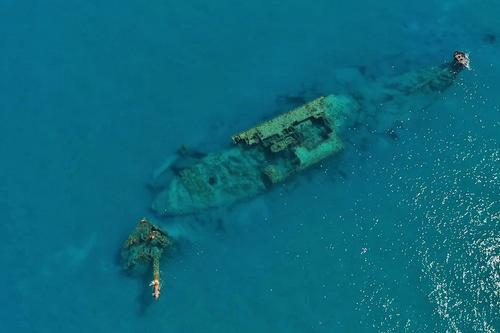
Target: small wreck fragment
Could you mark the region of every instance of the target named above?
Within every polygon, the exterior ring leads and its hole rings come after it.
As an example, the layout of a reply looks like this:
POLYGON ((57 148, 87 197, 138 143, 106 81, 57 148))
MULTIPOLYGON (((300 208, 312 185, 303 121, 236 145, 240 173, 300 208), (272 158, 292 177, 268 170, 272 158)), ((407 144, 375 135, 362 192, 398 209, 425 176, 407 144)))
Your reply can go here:
POLYGON ((153 279, 149 285, 152 289, 152 295, 155 300, 159 300, 162 283, 160 277, 160 260, 164 250, 169 248, 173 245, 173 241, 166 232, 163 231, 153 224, 143 218, 139 222, 124 244, 121 253, 126 269, 130 269, 139 264, 151 264, 153 269, 153 279))
POLYGON ((386 133, 395 122, 405 118, 409 109, 428 106, 432 95, 437 96, 451 86, 460 71, 465 68, 469 68, 469 57, 465 52, 456 51, 451 61, 441 66, 409 72, 393 77, 383 78, 360 88, 353 96, 330 95, 318 98, 298 108, 236 135, 232 136, 233 146, 225 150, 207 155, 189 163, 182 163, 182 156, 170 167, 155 175, 159 180, 167 170, 173 175, 170 181, 156 188, 157 192, 152 205, 153 212, 161 216, 169 216, 196 213, 209 208, 225 206, 256 195, 297 173, 341 151, 345 145, 345 141, 357 140, 348 131, 361 126, 367 130, 356 133, 386 133))

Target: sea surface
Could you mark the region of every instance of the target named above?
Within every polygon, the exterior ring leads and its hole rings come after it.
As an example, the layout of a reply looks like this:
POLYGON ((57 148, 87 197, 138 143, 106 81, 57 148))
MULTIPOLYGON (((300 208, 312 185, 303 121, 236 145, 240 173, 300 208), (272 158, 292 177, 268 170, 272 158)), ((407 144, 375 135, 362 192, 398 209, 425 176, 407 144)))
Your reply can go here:
POLYGON ((353 1, 321 0, 186 1, 0 0, 0 332, 425 332, 500 332, 500 2, 496 0, 353 1), (289 102, 333 92, 332 87, 356 89, 364 82, 350 78, 348 68, 361 68, 375 79, 391 72, 412 70, 447 62, 455 49, 470 52, 472 70, 463 72, 455 84, 425 109, 415 110, 390 137, 375 136, 362 150, 351 149, 260 196, 230 207, 189 217, 158 219, 149 208, 153 197, 147 185, 156 169, 182 145, 206 152, 227 148, 231 135, 286 110, 289 102), (125 274, 120 259, 120 247, 141 216, 149 218, 174 234, 181 246, 162 262, 163 286, 160 301, 152 300, 148 276, 125 274))

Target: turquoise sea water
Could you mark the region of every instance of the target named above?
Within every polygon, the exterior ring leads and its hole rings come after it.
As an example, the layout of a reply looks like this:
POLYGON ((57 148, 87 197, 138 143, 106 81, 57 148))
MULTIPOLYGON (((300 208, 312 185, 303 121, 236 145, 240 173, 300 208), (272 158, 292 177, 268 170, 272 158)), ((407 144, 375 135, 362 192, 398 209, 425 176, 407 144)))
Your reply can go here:
POLYGON ((500 159, 499 146, 500 96, 500 2, 491 0, 424 1, 408 3, 394 0, 374 1, 255 1, 244 3, 225 1, 17 1, 1 0, 0 5, 0 209, 2 213, 0 319, 0 332, 498 332, 500 328, 500 159), (472 70, 462 73, 458 82, 430 106, 403 120, 392 139, 377 136, 364 148, 350 150, 259 197, 223 210, 184 218, 155 220, 178 236, 181 246, 162 266, 164 285, 160 301, 151 300, 147 277, 124 275, 118 258, 121 245, 140 217, 150 216, 151 194, 146 186, 154 170, 182 144, 208 152, 226 147, 232 134, 286 109, 283 96, 317 96, 347 86, 355 90, 357 81, 332 82, 335 73, 345 68, 364 68, 374 78, 389 72, 411 70, 447 61, 456 48, 471 52, 472 70))

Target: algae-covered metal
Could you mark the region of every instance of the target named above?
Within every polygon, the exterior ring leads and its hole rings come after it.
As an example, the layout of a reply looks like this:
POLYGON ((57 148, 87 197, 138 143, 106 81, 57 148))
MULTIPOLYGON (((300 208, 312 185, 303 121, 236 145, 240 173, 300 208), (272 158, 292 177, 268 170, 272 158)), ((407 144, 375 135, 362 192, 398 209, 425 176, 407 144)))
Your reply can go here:
MULTIPOLYGON (((300 107, 233 136, 232 140, 234 144, 231 148, 182 163, 177 160, 171 169, 173 176, 169 182, 156 187, 157 192, 152 205, 153 210, 160 216, 166 216, 196 213, 205 209, 224 206, 259 194, 274 184, 281 182, 293 175, 341 151, 346 141, 367 140, 370 134, 387 131, 396 122, 408 117, 409 110, 423 108, 432 100, 431 96, 438 96, 452 84, 460 71, 469 66, 468 54, 456 51, 453 56, 453 60, 440 66, 422 70, 413 71, 392 77, 382 78, 374 82, 367 82, 349 96, 330 95, 318 98, 300 107)), ((158 180, 169 167, 154 173, 158 180)))
POLYGON ((208 208, 223 206, 260 193, 273 184, 277 183, 302 170, 340 151, 343 146, 337 132, 347 114, 358 108, 353 100, 345 97, 331 95, 319 98, 305 105, 232 137, 235 147, 220 152, 209 154, 192 165, 178 171, 169 185, 157 194, 152 207, 160 215, 173 215, 193 213, 208 208))
POLYGON ((132 268, 138 264, 152 264, 153 272, 153 279, 149 286, 152 287, 152 294, 155 299, 159 299, 161 287, 160 270, 160 260, 164 250, 172 246, 173 242, 168 234, 144 218, 139 221, 134 229, 125 242, 122 249, 122 258, 127 269, 132 268))
POLYGON ((334 109, 342 107, 331 95, 329 98, 321 97, 301 107, 284 114, 232 137, 234 143, 250 146, 258 146, 261 151, 267 153, 268 161, 261 169, 263 180, 273 184, 280 182, 289 176, 318 162, 342 149, 342 143, 336 132, 334 125, 336 121, 334 109))

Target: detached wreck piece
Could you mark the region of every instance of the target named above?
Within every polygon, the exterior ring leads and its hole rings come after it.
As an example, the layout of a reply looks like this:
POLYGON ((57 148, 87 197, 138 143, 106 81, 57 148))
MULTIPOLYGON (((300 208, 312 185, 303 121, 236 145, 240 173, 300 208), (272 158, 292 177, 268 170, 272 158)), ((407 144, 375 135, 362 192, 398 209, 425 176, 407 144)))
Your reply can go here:
POLYGON ((467 54, 457 51, 453 54, 453 60, 441 66, 429 69, 409 72, 395 77, 384 78, 374 83, 368 82, 351 96, 330 95, 316 99, 300 107, 232 137, 234 146, 223 151, 196 158, 185 159, 181 156, 176 160, 170 158, 155 175, 157 193, 152 205, 153 210, 160 216, 167 216, 196 213, 205 209, 224 206, 259 194, 272 186, 342 150, 346 142, 353 142, 366 139, 370 134, 387 132, 396 122, 407 118, 409 110, 424 108, 429 105, 431 100, 451 86, 460 71, 469 67, 469 59, 467 54), (168 182, 164 181, 168 172, 171 176, 168 182))
POLYGON ((161 285, 160 272, 160 261, 163 251, 173 245, 172 239, 164 232, 144 218, 139 222, 134 230, 129 236, 123 246, 121 254, 127 269, 130 269, 140 263, 143 264, 152 264, 153 272, 153 279, 149 286, 152 287, 152 294, 155 300, 158 300, 160 296, 161 285))

